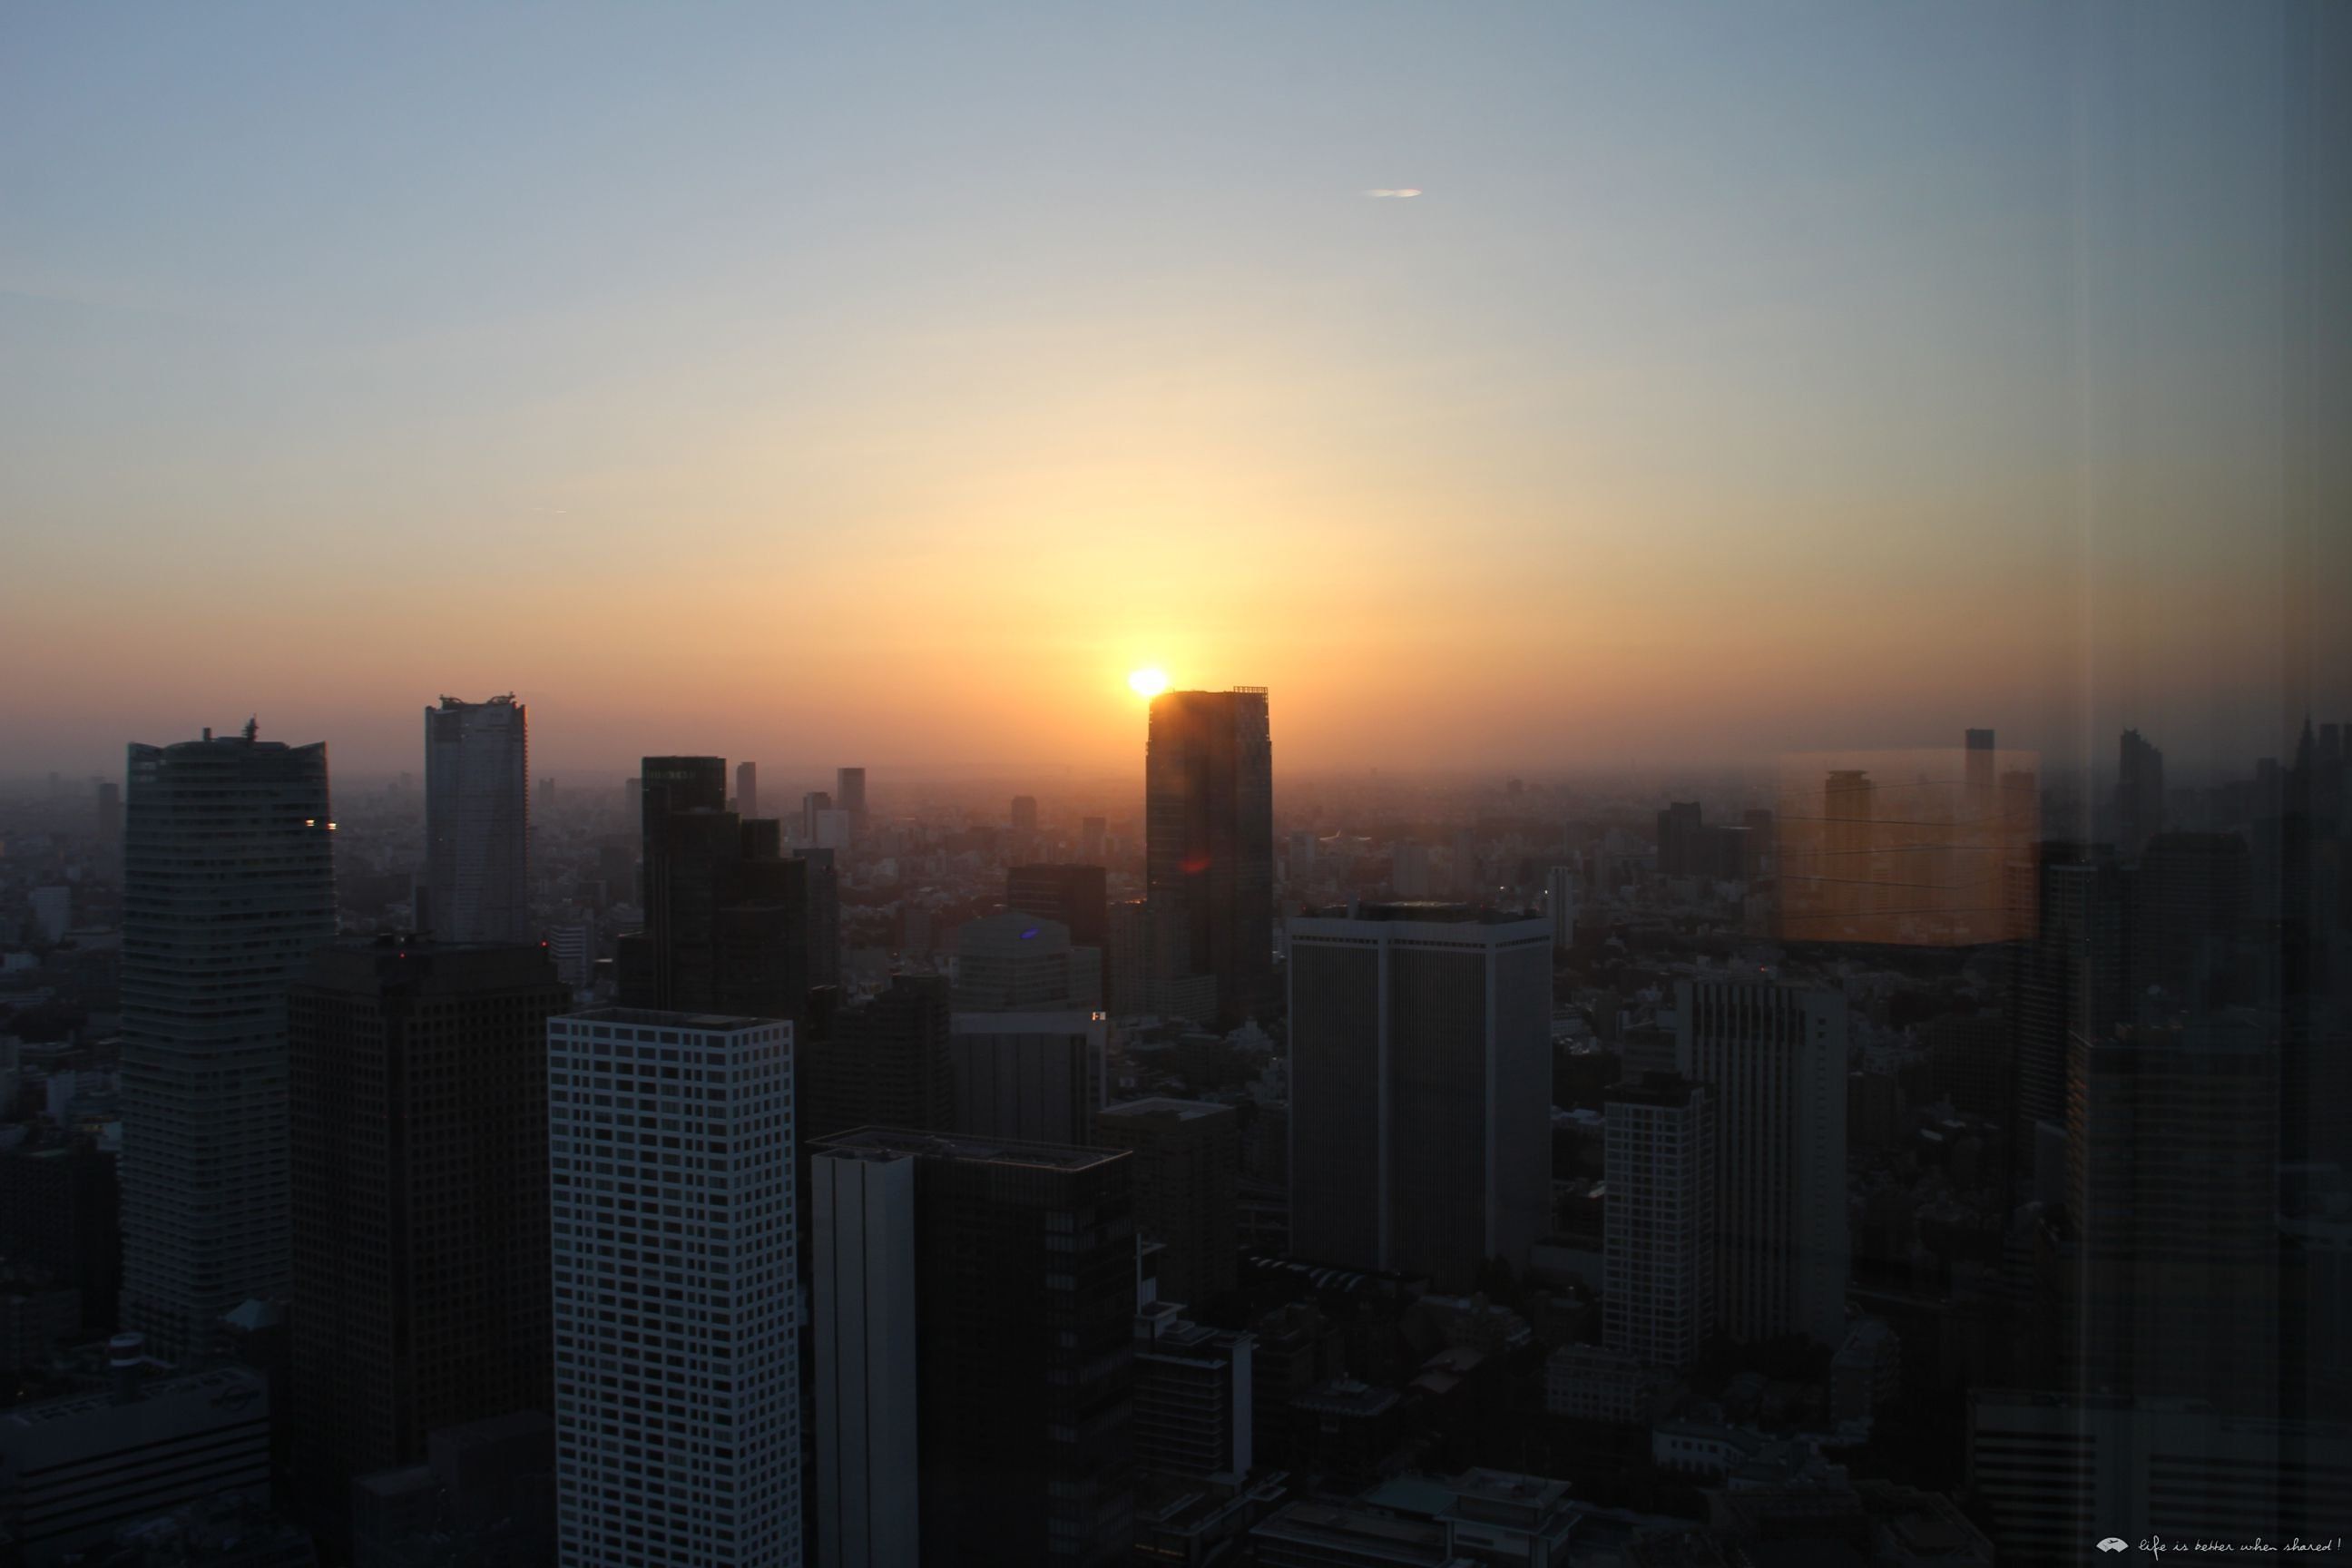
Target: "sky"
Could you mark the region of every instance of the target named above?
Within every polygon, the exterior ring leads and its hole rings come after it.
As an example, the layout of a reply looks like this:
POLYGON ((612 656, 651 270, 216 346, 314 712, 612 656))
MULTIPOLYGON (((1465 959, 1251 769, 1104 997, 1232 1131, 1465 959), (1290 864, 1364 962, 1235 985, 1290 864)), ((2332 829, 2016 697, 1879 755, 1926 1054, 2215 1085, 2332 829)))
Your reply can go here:
POLYGON ((1268 686, 1282 765, 1581 767, 1949 742, 1969 724, 2059 756, 2137 723, 2190 767, 2268 752, 2305 705, 2350 721, 2351 458, 2352 259, 2352 8, 2322 4, 1571 5, 61 6, 0 0, 0 732, 19 770, 118 771, 122 748, 260 717, 266 735, 330 741, 340 769, 413 766, 433 697, 520 693, 542 771, 677 751, 880 765, 1127 765, 1142 740, 1129 670, 1157 665, 1180 686, 1268 686))

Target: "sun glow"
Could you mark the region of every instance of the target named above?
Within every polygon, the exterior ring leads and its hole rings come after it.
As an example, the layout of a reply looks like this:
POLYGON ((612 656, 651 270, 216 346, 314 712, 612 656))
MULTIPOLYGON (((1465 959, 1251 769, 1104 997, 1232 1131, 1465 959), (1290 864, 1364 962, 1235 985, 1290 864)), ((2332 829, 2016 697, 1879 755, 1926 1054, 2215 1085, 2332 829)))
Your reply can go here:
POLYGON ((1139 696, 1148 699, 1157 696, 1168 688, 1168 678, 1162 670, 1155 667, 1134 670, 1129 677, 1129 685, 1139 696))

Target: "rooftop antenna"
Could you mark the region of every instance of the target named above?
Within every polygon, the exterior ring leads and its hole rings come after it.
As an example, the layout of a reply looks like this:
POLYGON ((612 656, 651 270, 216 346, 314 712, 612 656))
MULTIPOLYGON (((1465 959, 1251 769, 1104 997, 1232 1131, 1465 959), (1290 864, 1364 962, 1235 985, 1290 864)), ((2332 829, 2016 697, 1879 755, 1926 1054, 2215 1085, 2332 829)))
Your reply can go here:
POLYGON ((257 715, 250 716, 243 731, 243 737, 248 742, 256 742, 257 735, 257 715))

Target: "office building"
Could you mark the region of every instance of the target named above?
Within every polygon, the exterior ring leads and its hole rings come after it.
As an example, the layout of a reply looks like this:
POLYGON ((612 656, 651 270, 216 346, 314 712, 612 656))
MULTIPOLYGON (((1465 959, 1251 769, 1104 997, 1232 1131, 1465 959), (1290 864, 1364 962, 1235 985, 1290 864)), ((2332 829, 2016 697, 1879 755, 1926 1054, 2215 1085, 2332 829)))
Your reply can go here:
POLYGON ((1077 1144, 1087 1142, 1097 1112, 1104 1105, 1108 1024, 1101 1015, 1067 1009, 1028 1012, 955 1012, 949 1046, 953 1076, 954 1125, 959 1132, 976 1137, 1077 1144))
POLYGON ((546 935, 547 947, 559 981, 577 991, 588 989, 593 984, 595 958, 595 947, 592 929, 583 925, 551 926, 546 935))
POLYGON ((748 820, 759 818, 758 803, 757 763, 747 759, 738 763, 735 774, 736 783, 733 808, 740 817, 748 820))
POLYGON ((1657 870, 1662 877, 1701 875, 1703 825, 1701 804, 1696 802, 1675 802, 1656 813, 1657 870))
POLYGON ((1654 1073, 1610 1089, 1605 1108, 1603 1342, 1608 1349, 1637 1359, 1645 1365, 1679 1371, 1696 1363, 1714 1327, 1716 1247, 1716 1131, 1708 1090, 1681 1079, 1654 1073))
POLYGON ((259 742, 250 722, 241 736, 129 749, 122 958, 123 1321, 148 1335, 155 1352, 173 1360, 204 1344, 215 1320, 250 1297, 283 1297, 289 1286, 286 988, 337 930, 326 747, 259 742))
POLYGON ((2117 777, 2114 795, 2115 842, 2118 852, 2127 858, 2136 857, 2143 847, 2166 826, 2164 758, 2161 751, 2134 730, 2126 730, 2120 738, 2117 777))
POLYGON ((820 1568, 889 1568, 920 1562, 917 1382, 917 1157, 901 1150, 848 1148, 816 1152, 809 1165, 813 1196, 811 1282, 816 1468, 816 1533, 820 1568))
POLYGON ((838 915, 831 860, 783 854, 780 825, 772 819, 746 820, 724 809, 725 762, 716 757, 646 758, 643 816, 645 930, 619 943, 620 995, 625 1005, 777 1018, 804 1018, 809 991, 836 971, 838 915))
POLYGON ((2015 895, 2019 906, 2037 910, 2031 937, 2009 949, 2009 992, 2014 1095, 2013 1183, 2021 1188, 2032 1176, 2033 1128, 2066 1125, 2066 1077, 2072 1038, 2105 1039, 2125 1016, 2129 957, 2125 936, 2130 899, 2122 868, 2104 855, 2086 858, 2074 847, 2044 843, 2011 877, 2032 889, 2015 895))
POLYGON ((2279 1415, 2280 1303, 2284 1293, 2277 1220, 2279 1026, 2275 1019, 2249 1010, 2211 1016, 2179 1027, 2119 1026, 2102 1040, 2078 1037, 2072 1042, 2067 1098, 2067 1214, 2076 1245, 2076 1310, 2062 1356, 2070 1387, 2117 1396, 2199 1400, 2220 1411, 2250 1415, 2279 1415))
POLYGON ((1210 1022, 1226 1029, 1242 1023, 1267 1000, 1272 982, 1273 914, 1272 767, 1267 696, 1262 689, 1239 689, 1223 692, 1164 692, 1150 704, 1146 778, 1147 890, 1155 927, 1166 934, 1154 943, 1160 978, 1172 984, 1197 977, 1214 984, 1210 1022))
POLYGON ((67 1081, 62 1075, 50 1079, 53 1131, 35 1131, 0 1154, 0 1258, 43 1271, 78 1299, 80 1328, 93 1331, 110 1331, 119 1321, 121 1251, 117 1154, 90 1134, 68 1130, 68 1116, 58 1115, 56 1096, 67 1081))
POLYGON ((1843 994, 1822 987, 1744 980, 1679 982, 1676 990, 1676 1071, 1706 1087, 1716 1126, 1717 1319, 1728 1332, 1748 1342, 1801 1332, 1834 1348, 1843 1339, 1849 1247, 1845 1186, 1847 1011, 1843 994))
POLYGON ((1078 1001, 1072 973, 1072 945, 1068 928, 1055 921, 1016 910, 970 921, 959 931, 954 997, 958 1012, 1031 1011, 1074 1007, 1078 1001))
POLYGON ((1009 821, 1011 828, 1017 833, 1035 834, 1039 824, 1038 803, 1034 795, 1022 795, 1013 797, 1009 810, 1009 821))
POLYGON ((530 832, 527 709, 508 693, 478 704, 446 696, 425 712, 426 796, 426 909, 415 923, 445 941, 462 942, 520 942, 535 938, 530 917, 528 853, 530 832))
POLYGON ((1101 948, 1106 943, 1108 913, 1106 869, 1096 864, 1040 864, 1014 866, 1007 871, 1006 910, 1057 922, 1066 928, 1072 945, 1101 948))
POLYGON ((803 1139, 814 1140, 869 1124, 912 1130, 947 1131, 954 1126, 954 1070, 950 1054, 951 1001, 948 982, 940 977, 898 974, 881 994, 835 1013, 824 1037, 812 1039, 803 1049, 801 1078, 806 1102, 798 1109, 803 1139))
POLYGON ((1149 904, 1146 900, 1133 900, 1109 905, 1107 914, 1103 974, 1106 1008, 1114 1017, 1129 1018, 1149 1012, 1152 995, 1152 947, 1149 904))
POLYGON ((903 1479, 903 1373, 912 1359, 920 1561, 926 1563, 1123 1564, 1133 1529, 1132 1394, 1135 1250, 1128 1154, 1097 1150, 868 1128, 817 1143, 811 1169, 825 1168, 829 1235, 814 1250, 816 1332, 863 1374, 835 1377, 832 1403, 820 1407, 818 1475, 840 1479, 840 1513, 873 1515, 870 1488, 903 1479), (903 1195, 893 1164, 913 1163, 915 1319, 909 1333, 898 1281, 903 1195), (860 1216, 843 1194, 856 1186, 869 1205, 860 1216), (879 1278, 883 1289, 861 1290, 853 1282, 879 1278), (877 1362, 892 1369, 877 1384, 877 1362))
POLYGON ((1293 1252, 1312 1262, 1426 1276, 1442 1290, 1469 1289, 1482 1263, 1498 1257, 1523 1268, 1528 1244, 1549 1228, 1550 1160, 1550 923, 1545 920, 1441 904, 1364 905, 1358 918, 1307 918, 1290 921, 1291 1151, 1293 1252))
POLYGON ((293 1176, 290 1382, 296 1461, 310 1494, 337 1512, 357 1475, 424 1460, 428 1435, 437 1428, 549 1405, 546 1021, 572 1000, 541 946, 435 944, 384 938, 344 940, 323 949, 289 993, 289 1155, 293 1176))
POLYGON ((745 1563, 795 1565, 803 1560, 793 1181, 793 1025, 772 1019, 606 1008, 547 1022, 559 1562, 566 1568, 719 1568, 745 1563), (691 1152, 667 1127, 688 1123, 699 1132, 691 1152))
POLYGON ((1136 1316, 1132 1428, 1138 1469, 1171 1478, 1228 1487, 1239 1485, 1253 1468, 1253 1337, 1246 1331, 1220 1331, 1184 1319, 1175 1302, 1161 1300, 1141 1305, 1136 1316))
POLYGON ((863 767, 842 767, 836 769, 836 786, 833 794, 836 806, 846 814, 853 830, 862 834, 867 823, 866 770, 863 767))
POLYGON ((140 1335, 119 1335, 110 1347, 112 1388, 17 1405, 0 1415, 0 1520, 28 1568, 40 1568, 107 1543, 123 1528, 230 1493, 266 1502, 271 1486, 269 1386, 261 1373, 240 1365, 151 1380, 140 1335))
POLYGON ((824 791, 812 791, 804 794, 802 802, 802 842, 813 845, 818 841, 818 824, 820 816, 831 812, 834 808, 833 797, 824 791))
POLYGON ((1582 892, 1580 873, 1573 867, 1555 866, 1546 875, 1546 906, 1552 931, 1552 945, 1558 951, 1574 947, 1582 892))
POLYGON ((1096 1114, 1090 1144, 1126 1150, 1134 1155, 1133 1185, 1137 1228, 1145 1237, 1164 1245, 1159 1261, 1159 1294, 1167 1300, 1195 1304, 1210 1302, 1232 1290, 1235 1283, 1239 1116, 1231 1105, 1156 1096, 1108 1105, 1096 1114))

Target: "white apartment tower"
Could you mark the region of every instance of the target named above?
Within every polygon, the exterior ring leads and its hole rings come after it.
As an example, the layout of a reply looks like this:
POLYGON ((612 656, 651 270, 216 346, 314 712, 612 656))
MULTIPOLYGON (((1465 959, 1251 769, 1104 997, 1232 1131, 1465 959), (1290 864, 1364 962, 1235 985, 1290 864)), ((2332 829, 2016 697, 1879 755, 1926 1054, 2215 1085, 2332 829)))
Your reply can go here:
POLYGON ((1845 1187, 1847 1008, 1843 994, 1823 987, 1741 979, 1677 983, 1676 1070, 1707 1088, 1717 1126, 1716 1193, 1717 1317, 1730 1334, 1749 1341, 1800 1331, 1832 1347, 1842 1341, 1849 1254, 1845 1187))
POLYGON ((550 1139, 559 1554, 564 1568, 795 1568, 802 1561, 793 1173, 793 1026, 784 1021, 605 1007, 549 1020, 550 1139))
POLYGON ((1603 1330, 1606 1349, 1634 1357, 1649 1366, 1681 1369, 1695 1363, 1714 1324, 1716 1247, 1716 1129, 1706 1089, 1667 1074, 1653 1074, 1611 1089, 1606 1104, 1603 1330))

